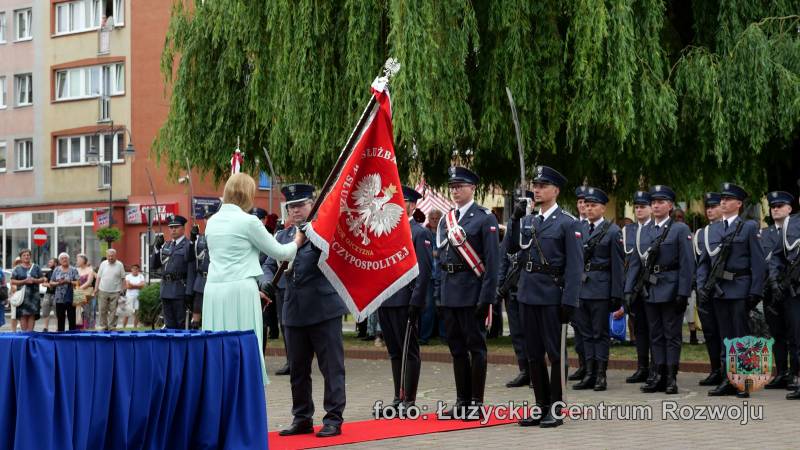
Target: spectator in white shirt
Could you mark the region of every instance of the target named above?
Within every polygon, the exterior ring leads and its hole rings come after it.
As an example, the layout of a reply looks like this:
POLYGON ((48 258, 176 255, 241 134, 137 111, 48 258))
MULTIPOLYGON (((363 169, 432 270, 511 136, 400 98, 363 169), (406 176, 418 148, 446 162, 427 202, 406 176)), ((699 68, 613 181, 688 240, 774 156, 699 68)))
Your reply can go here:
POLYGON ((124 286, 123 283, 125 279, 125 269, 123 264, 116 259, 116 250, 112 249, 108 249, 106 253, 107 260, 101 263, 98 272, 94 292, 99 304, 99 328, 102 330, 111 330, 116 328, 117 320, 116 311, 119 298, 124 286))
MULTIPOLYGON (((126 297, 133 311, 133 326, 135 329, 138 325, 138 318, 136 314, 139 308, 139 296, 140 290, 145 284, 145 279, 142 273, 140 273, 140 268, 138 264, 133 264, 131 267, 131 273, 125 276, 126 292, 126 297)), ((122 328, 127 327, 128 317, 123 318, 122 328)))

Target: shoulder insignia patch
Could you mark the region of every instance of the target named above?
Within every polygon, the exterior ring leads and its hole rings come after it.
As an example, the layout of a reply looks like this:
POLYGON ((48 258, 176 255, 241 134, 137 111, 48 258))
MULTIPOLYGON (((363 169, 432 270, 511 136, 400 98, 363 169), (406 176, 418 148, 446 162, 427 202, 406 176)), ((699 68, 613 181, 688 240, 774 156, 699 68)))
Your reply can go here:
POLYGON ((562 210, 562 213, 573 220, 578 220, 577 218, 568 212, 564 210, 562 210))

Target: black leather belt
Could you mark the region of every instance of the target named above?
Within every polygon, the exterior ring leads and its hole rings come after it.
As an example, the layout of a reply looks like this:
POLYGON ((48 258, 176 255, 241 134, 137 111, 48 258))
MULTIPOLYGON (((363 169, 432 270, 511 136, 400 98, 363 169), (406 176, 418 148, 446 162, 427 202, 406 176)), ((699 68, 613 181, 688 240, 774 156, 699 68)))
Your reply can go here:
POLYGON ((163 277, 164 280, 169 281, 182 281, 186 279, 186 274, 184 273, 181 274, 165 273, 163 277))
POLYGON ((610 264, 596 264, 586 263, 584 266, 584 272, 591 272, 595 271, 600 272, 609 272, 611 267, 610 264))
POLYGON ((208 274, 208 272, 204 271, 202 272, 198 272, 200 273, 202 277, 207 278, 208 274))
POLYGON ((550 275, 560 276, 564 274, 564 270, 563 267, 547 266, 542 265, 533 263, 532 261, 528 261, 524 267, 526 272, 533 273, 544 273, 550 275))
POLYGON ((654 265, 653 267, 652 274, 656 274, 664 272, 676 271, 680 268, 679 264, 675 263, 670 264, 654 265))
POLYGON ((744 277, 752 275, 750 269, 743 269, 736 271, 724 271, 723 274, 722 279, 730 281, 736 278, 744 277))
POLYGON ((470 269, 466 264, 460 263, 441 263, 440 268, 444 271, 451 274, 453 273, 469 271, 470 269))

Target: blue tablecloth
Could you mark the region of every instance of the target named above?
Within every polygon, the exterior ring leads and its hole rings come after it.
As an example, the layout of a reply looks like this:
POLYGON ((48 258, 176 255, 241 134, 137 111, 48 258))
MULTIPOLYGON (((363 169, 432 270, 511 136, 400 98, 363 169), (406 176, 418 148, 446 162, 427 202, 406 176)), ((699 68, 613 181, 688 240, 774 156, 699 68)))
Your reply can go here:
POLYGON ((0 449, 201 449, 208 448, 231 449, 267 448, 267 427, 266 404, 258 345, 254 332, 186 332, 169 330, 152 332, 70 333, 20 333, 0 334, 0 449))

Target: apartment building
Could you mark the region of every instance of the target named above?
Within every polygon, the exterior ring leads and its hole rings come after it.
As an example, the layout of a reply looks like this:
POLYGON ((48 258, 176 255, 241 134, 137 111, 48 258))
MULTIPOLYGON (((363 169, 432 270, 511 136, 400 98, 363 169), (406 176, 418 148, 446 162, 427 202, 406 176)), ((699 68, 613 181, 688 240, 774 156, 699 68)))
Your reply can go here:
MULTIPOLYGON (((122 240, 113 244, 126 264, 137 262, 147 267, 148 210, 153 210, 157 199, 159 214, 154 215, 153 227, 157 231, 171 213, 194 217, 194 209, 220 200, 221 188, 194 171, 191 175, 194 199, 185 173, 171 178, 166 168, 149 156, 152 143, 166 116, 169 104, 160 70, 160 57, 170 16, 171 2, 164 0, 0 0, 0 194, 1 265, 8 268, 21 249, 30 247, 39 265, 61 252, 86 254, 92 262, 100 261, 102 248, 95 231, 109 223, 107 211, 111 210, 111 224, 123 232, 122 240)), ((262 176, 258 205, 271 210, 278 208, 280 195, 275 195, 273 206, 265 203, 270 186, 268 178, 262 176)))

